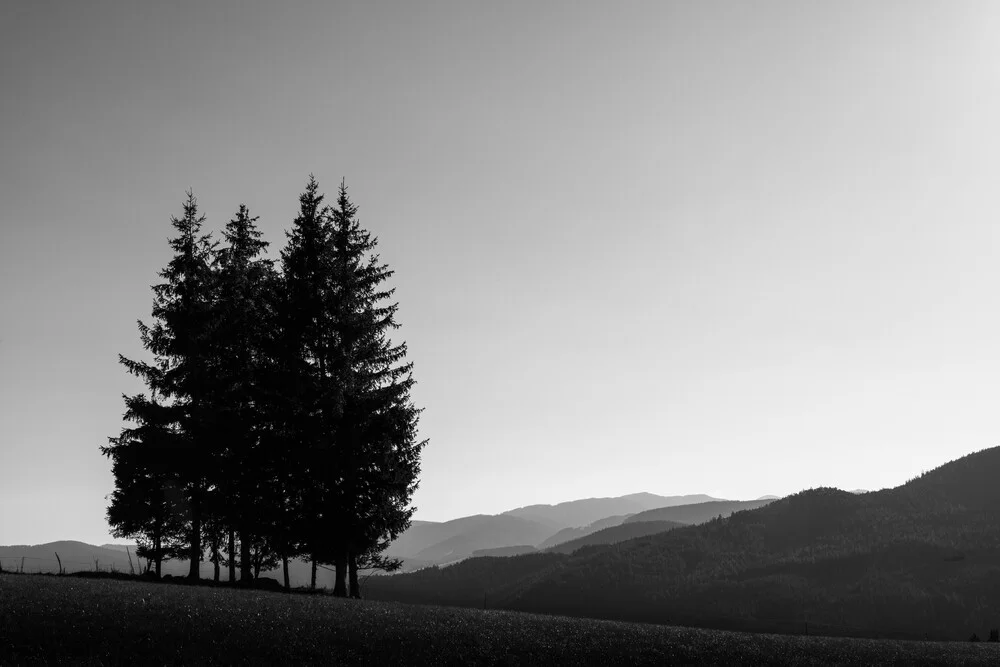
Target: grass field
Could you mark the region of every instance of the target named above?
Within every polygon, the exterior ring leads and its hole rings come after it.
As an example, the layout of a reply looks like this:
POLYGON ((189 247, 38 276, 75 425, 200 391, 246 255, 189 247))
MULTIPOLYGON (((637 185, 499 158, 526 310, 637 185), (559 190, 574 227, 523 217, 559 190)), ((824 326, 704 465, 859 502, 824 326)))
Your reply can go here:
POLYGON ((82 664, 86 665, 149 664, 381 664, 476 665, 537 664, 680 664, 927 665, 1000 664, 1000 644, 913 642, 751 634, 464 609, 336 599, 323 595, 301 595, 108 579, 0 574, 0 664, 82 664))

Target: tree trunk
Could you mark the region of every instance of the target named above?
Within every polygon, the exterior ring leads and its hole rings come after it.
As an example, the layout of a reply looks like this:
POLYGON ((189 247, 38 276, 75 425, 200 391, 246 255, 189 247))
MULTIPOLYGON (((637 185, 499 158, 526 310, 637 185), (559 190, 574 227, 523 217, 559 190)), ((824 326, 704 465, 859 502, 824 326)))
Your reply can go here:
POLYGON ((200 565, 202 557, 201 530, 201 512, 200 510, 198 493, 196 490, 192 496, 191 504, 192 518, 189 555, 190 563, 188 578, 195 581, 199 580, 200 576, 200 565))
POLYGON ((353 550, 349 553, 349 575, 350 597, 354 599, 360 599, 361 597, 358 575, 357 557, 353 550))
POLYGON ((290 591, 289 563, 287 555, 282 556, 283 563, 284 587, 286 592, 290 591))
POLYGON ((317 582, 317 564, 314 556, 313 555, 311 566, 311 581, 310 586, 311 590, 315 590, 317 582))
POLYGON ((162 557, 158 552, 155 558, 155 572, 156 578, 158 581, 161 577, 161 571, 162 557))
POLYGON ((236 559, 235 538, 235 529, 230 528, 228 535, 228 556, 229 584, 235 584, 236 580, 236 576, 235 563, 236 559))
POLYGON ((337 554, 335 561, 335 583, 333 593, 334 597, 346 597, 347 593, 347 587, 346 583, 347 573, 347 559, 346 554, 337 554))
POLYGON ((216 531, 212 536, 211 542, 212 554, 212 561, 214 566, 213 581, 217 584, 220 580, 220 536, 216 531))
POLYGON ((248 586, 252 584, 253 577, 252 574, 252 563, 250 543, 250 538, 247 531, 243 530, 240 535, 240 581, 241 585, 248 586))

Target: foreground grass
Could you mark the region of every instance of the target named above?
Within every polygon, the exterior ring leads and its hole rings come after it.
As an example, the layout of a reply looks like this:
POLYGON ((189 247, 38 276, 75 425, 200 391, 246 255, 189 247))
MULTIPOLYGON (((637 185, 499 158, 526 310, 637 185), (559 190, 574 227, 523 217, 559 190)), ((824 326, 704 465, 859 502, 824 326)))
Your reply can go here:
POLYGON ((846 664, 948 664, 1000 664, 1000 646, 993 644, 913 642, 752 634, 490 611, 344 600, 328 597, 206 587, 176 586, 149 582, 0 574, 0 664, 80 664, 87 665, 148 664, 403 664, 451 665, 558 664, 846 664))

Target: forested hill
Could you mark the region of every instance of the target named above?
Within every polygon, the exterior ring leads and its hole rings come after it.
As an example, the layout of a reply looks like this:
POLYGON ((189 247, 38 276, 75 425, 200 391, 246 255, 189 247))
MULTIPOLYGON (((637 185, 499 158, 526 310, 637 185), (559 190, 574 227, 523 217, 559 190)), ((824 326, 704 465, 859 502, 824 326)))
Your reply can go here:
POLYGON ((774 499, 766 498, 757 500, 745 501, 720 500, 680 506, 653 509, 634 514, 625 519, 623 523, 628 523, 656 521, 672 521, 687 524, 700 524, 720 516, 727 517, 735 512, 759 508, 771 503, 774 499))
POLYGON ((612 516, 641 513, 647 510, 714 501, 718 499, 702 494, 675 496, 661 496, 649 493, 636 493, 618 497, 592 498, 569 501, 552 505, 535 504, 508 511, 504 514, 528 519, 559 528, 585 526, 612 516))
MULTIPOLYGON (((458 566, 371 581, 369 589, 374 597, 419 600, 416 590, 433 588, 439 601, 447 601, 452 586, 473 590, 488 606, 539 612, 759 630, 802 631, 847 635, 962 639, 1000 625, 1000 484, 1000 448, 991 448, 952 462, 897 488, 859 495, 830 488, 807 490, 750 511, 609 546, 587 547, 568 555, 543 554, 503 559, 474 559, 458 566)), ((450 603, 482 605, 468 599, 450 603)))
POLYGON ((648 521, 644 522, 627 523, 602 529, 589 534, 548 548, 547 551, 568 554, 572 553, 583 547, 597 545, 610 545, 636 538, 667 531, 683 526, 684 524, 668 521, 648 521))

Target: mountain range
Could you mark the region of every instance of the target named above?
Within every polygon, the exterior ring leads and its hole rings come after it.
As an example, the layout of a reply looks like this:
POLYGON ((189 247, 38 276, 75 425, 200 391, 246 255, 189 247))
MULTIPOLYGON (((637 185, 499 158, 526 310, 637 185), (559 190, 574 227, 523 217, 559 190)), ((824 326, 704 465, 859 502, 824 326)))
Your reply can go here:
POLYGON ((406 572, 433 565, 454 563, 474 555, 512 547, 544 549, 617 525, 651 510, 663 510, 719 501, 707 495, 663 496, 647 493, 637 493, 624 496, 575 500, 552 505, 529 505, 495 515, 474 515, 443 522, 416 521, 389 546, 387 555, 402 559, 406 572))
POLYGON ((955 460, 893 489, 858 493, 829 488, 810 489, 781 499, 736 503, 715 501, 635 513, 607 532, 634 526, 639 536, 619 535, 601 543, 546 551, 502 558, 472 558, 457 564, 389 577, 371 577, 365 592, 371 598, 749 630, 914 638, 966 639, 974 632, 982 636, 1000 625, 1000 448, 992 448, 955 460), (698 524, 645 529, 646 518, 675 521, 686 518, 698 524))
MULTIPOLYGON (((472 515, 444 522, 413 521, 409 529, 390 545, 386 555, 402 559, 405 572, 431 566, 458 562, 471 557, 523 554, 577 541, 594 533, 599 534, 586 543, 602 543, 639 534, 634 527, 622 533, 604 532, 650 510, 668 511, 672 508, 692 507, 720 501, 707 495, 661 496, 648 493, 637 493, 624 496, 575 500, 552 505, 529 505, 495 515, 472 515)), ((58 572, 57 553, 65 571, 112 569, 127 572, 144 567, 136 559, 134 545, 106 544, 97 546, 70 540, 34 546, 22 545, 0 547, 0 567, 13 570, 22 566, 28 571, 58 572)), ((300 558, 290 562, 290 579, 293 586, 308 585, 311 572, 310 564, 300 558)), ((185 560, 164 561, 163 573, 178 577, 186 574, 189 566, 185 560)), ((332 573, 320 568, 317 578, 319 585, 332 585, 332 573)), ((212 563, 202 563, 201 576, 210 579, 214 573, 212 563)), ((274 570, 261 575, 281 579, 280 571, 274 570)))

